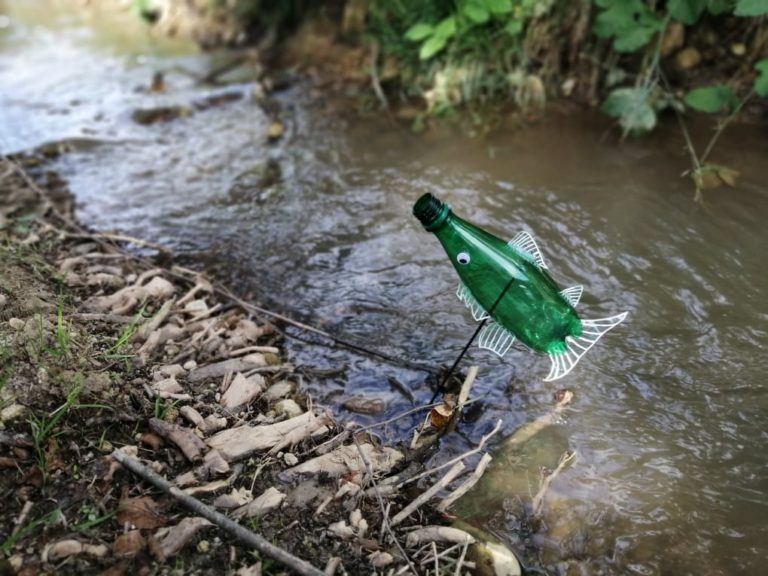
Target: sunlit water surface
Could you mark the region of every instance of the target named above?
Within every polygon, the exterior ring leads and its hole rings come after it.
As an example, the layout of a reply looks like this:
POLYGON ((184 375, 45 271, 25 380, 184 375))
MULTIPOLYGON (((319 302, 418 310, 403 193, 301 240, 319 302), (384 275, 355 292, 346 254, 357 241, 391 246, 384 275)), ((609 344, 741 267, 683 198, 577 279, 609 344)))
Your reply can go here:
MULTIPOLYGON (((707 193, 705 206, 693 204, 690 183, 680 176, 687 162, 675 124, 665 124, 651 137, 619 143, 602 118, 546 118, 538 125, 477 140, 435 133, 417 137, 381 118, 340 113, 300 86, 275 97, 287 132, 278 145, 267 143, 268 118, 251 97, 253 85, 247 81, 224 89, 242 92, 244 98, 164 124, 143 127, 130 121, 133 109, 190 102, 218 92, 199 87, 181 70, 206 71, 212 59, 180 44, 154 42, 150 51, 141 27, 101 17, 89 21, 40 1, 0 2, 0 13, 11 16, 0 34, 0 146, 8 153, 67 138, 80 144, 56 163, 77 197, 80 218, 90 226, 119 231, 172 246, 182 261, 207 269, 251 299, 368 347, 434 365, 451 363, 475 326, 454 295, 456 276, 439 245, 410 214, 413 199, 429 191, 450 202, 454 211, 503 238, 525 229, 535 235, 557 282, 586 286, 580 312, 587 319, 629 310, 629 319, 600 342, 565 380, 544 384, 549 361, 517 346, 503 360, 474 348, 466 362, 481 366, 473 395, 485 395, 472 417, 444 440, 436 462, 468 449, 501 418, 505 435, 548 411, 556 386, 571 387, 576 399, 560 420, 516 453, 496 444, 494 463, 479 487, 459 507, 461 513, 521 551, 539 548, 545 565, 576 558, 596 574, 763 574, 768 553, 768 440, 766 260, 768 208, 768 150, 765 127, 734 127, 720 143, 715 160, 742 171, 737 187, 707 193), (565 449, 577 452, 576 461, 554 480, 546 502, 544 520, 533 535, 521 533, 519 519, 538 487, 538 466, 554 467, 565 449), (267 161, 280 165, 281 182, 262 189, 252 183, 267 161), (164 96, 145 92, 154 70, 165 70, 169 90, 164 96)), ((293 362, 317 368, 347 367, 344 376, 306 379, 305 390, 342 417, 371 422, 410 408, 412 404, 387 382, 391 376, 412 389, 419 404, 432 396, 424 374, 348 353, 290 341, 293 362), (352 394, 384 399, 387 410, 380 416, 352 415, 340 405, 352 394)), ((406 418, 381 431, 388 441, 400 440, 417 422, 406 418)))

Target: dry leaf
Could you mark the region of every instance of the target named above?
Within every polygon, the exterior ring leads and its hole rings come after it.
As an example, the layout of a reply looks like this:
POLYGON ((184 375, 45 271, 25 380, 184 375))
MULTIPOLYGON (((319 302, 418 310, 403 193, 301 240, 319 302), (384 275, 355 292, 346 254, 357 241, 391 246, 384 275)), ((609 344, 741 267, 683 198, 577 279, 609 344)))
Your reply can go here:
POLYGON ((150 497, 144 496, 135 498, 124 498, 119 501, 118 508, 117 520, 121 525, 128 523, 138 529, 155 529, 164 525, 166 521, 164 517, 160 514, 157 503, 150 497))
POLYGON ((116 538, 113 544, 113 554, 118 557, 130 557, 138 553, 146 544, 146 540, 141 534, 139 530, 133 530, 123 534, 122 534, 116 538))
POLYGON ((444 428, 450 421, 456 408, 456 396, 451 394, 445 396, 442 404, 432 409, 430 413, 430 422, 433 427, 438 428, 444 428))

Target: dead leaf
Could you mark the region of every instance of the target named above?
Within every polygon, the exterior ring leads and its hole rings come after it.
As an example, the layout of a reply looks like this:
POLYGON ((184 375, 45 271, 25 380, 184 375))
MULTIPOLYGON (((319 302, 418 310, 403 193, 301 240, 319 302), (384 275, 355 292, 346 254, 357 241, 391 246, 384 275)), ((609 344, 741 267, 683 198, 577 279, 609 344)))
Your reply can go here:
POLYGON ((117 537, 113 544, 113 554, 117 557, 130 557, 135 555, 146 546, 146 540, 141 534, 139 530, 132 530, 117 537))
POLYGON ((138 529, 155 529, 165 525, 166 519, 160 514, 158 504, 149 495, 135 498, 124 498, 119 501, 118 508, 117 521, 122 525, 127 523, 138 529))
POLYGON ((156 434, 148 432, 141 435, 140 442, 150 447, 154 451, 158 451, 162 447, 164 442, 162 438, 156 434))
POLYGON ((444 428, 450 421, 456 408, 456 398, 454 394, 450 394, 445 396, 442 404, 432 409, 430 413, 430 422, 433 427, 438 428, 444 428))

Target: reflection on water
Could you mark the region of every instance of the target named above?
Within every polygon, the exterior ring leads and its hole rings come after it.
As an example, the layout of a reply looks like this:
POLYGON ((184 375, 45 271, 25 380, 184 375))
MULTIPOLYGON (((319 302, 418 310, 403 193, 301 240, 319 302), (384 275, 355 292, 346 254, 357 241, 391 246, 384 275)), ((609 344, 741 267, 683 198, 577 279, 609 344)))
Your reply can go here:
MULTIPOLYGON (((206 57, 159 52, 146 62, 137 57, 143 42, 114 44, 70 16, 57 15, 43 23, 17 18, 0 40, 0 144, 6 151, 84 134, 113 143, 64 156, 56 166, 71 182, 85 222, 172 245, 184 259, 205 265, 243 294, 376 349, 436 364, 451 362, 475 326, 454 293, 457 280, 438 243, 410 214, 413 199, 429 191, 450 202, 458 213, 503 238, 525 229, 535 235, 557 283, 586 286, 580 309, 586 318, 630 310, 628 321, 605 337, 560 384, 573 388, 577 398, 559 422, 513 453, 498 445, 491 471, 472 497, 478 521, 508 542, 518 545, 516 529, 538 479, 538 466, 553 467, 564 449, 577 451, 577 460, 554 480, 545 508, 545 526, 535 538, 548 562, 577 557, 609 574, 759 574, 765 559, 768 523, 766 354, 765 250, 768 207, 765 129, 734 126, 720 142, 716 160, 742 172, 738 187, 709 193, 706 208, 692 204, 690 185, 679 177, 687 162, 676 127, 670 122, 651 137, 619 143, 600 117, 550 118, 535 126, 481 140, 412 135, 377 118, 357 119, 335 113, 297 87, 277 98, 287 133, 278 145, 267 144, 265 115, 249 96, 252 86, 242 85, 243 99, 165 124, 139 127, 129 120, 133 108, 189 101, 206 94, 185 75, 169 73, 169 94, 159 96, 138 92, 156 67, 205 67, 206 57), (266 181, 261 176, 270 163, 280 170, 266 181), (69 61, 85 62, 74 77, 69 61)), ((549 360, 520 347, 503 359, 474 348, 468 361, 482 366, 474 393, 486 395, 478 419, 445 439, 438 461, 469 448, 502 417, 506 434, 549 409, 554 385, 542 383, 549 360)), ((383 397, 389 416, 411 405, 386 383, 390 376, 411 387, 420 403, 431 395, 423 375, 338 351, 291 343, 296 362, 321 367, 347 366, 346 376, 308 381, 306 387, 316 401, 328 403, 352 393, 383 397)), ((384 432, 395 440, 415 423, 401 420, 384 432)), ((28 3, 10 2, 13 11, 28 3)))

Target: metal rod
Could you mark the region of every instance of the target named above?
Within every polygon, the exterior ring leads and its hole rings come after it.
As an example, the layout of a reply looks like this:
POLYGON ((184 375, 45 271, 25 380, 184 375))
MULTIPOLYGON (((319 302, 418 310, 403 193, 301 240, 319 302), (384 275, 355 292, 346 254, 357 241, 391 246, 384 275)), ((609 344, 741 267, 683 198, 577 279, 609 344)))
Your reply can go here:
MULTIPOLYGON (((487 322, 488 318, 484 318, 463 348, 451 367, 438 386, 429 403, 432 404, 435 400, 439 393, 444 392, 445 385, 447 383, 474 340, 487 322)), ((491 307, 487 312, 489 318, 490 316, 514 282, 514 277, 512 277, 507 284, 491 307)))

